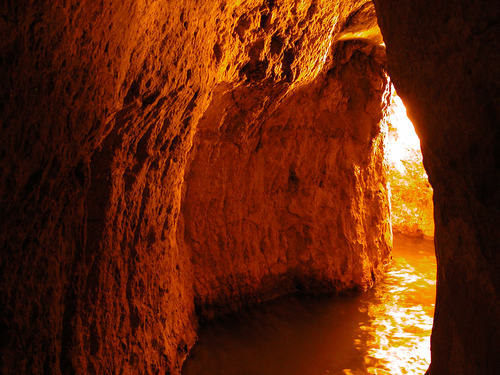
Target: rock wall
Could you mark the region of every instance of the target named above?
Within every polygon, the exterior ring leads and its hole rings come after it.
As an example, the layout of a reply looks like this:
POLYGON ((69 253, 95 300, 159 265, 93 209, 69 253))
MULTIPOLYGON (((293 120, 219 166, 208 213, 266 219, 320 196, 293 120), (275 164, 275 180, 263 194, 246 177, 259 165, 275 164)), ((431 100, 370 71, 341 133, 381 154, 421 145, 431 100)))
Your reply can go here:
MULTIPOLYGON (((275 134, 281 126, 285 135, 282 151, 271 151, 266 162, 282 161, 275 177, 288 191, 270 190, 276 210, 272 225, 283 218, 289 244, 296 240, 293 251, 299 252, 299 241, 319 246, 329 242, 330 222, 320 215, 345 197, 351 208, 337 213, 332 223, 342 228, 338 220, 356 218, 356 229, 343 229, 342 249, 363 249, 362 261, 352 255, 353 265, 324 254, 324 270, 316 262, 314 270, 330 281, 339 274, 338 269, 326 272, 328 264, 352 269, 362 286, 367 286, 386 254, 382 223, 370 229, 357 212, 365 207, 371 210, 367 217, 380 218, 385 199, 372 185, 381 182, 361 168, 371 166, 376 173, 380 163, 380 138, 375 120, 380 116, 377 101, 383 91, 379 68, 369 68, 360 50, 344 70, 360 64, 364 90, 348 87, 341 69, 316 81, 325 89, 345 90, 328 103, 311 83, 322 70, 334 40, 366 1, 199 1, 195 2, 154 0, 102 1, 57 0, 50 2, 7 0, 0 5, 0 191, 0 354, 0 373, 177 373, 196 335, 195 292, 212 304, 198 284, 193 290, 193 275, 200 275, 201 255, 193 266, 189 248, 177 240, 185 225, 179 220, 187 157, 201 116, 206 136, 222 100, 226 84, 239 96, 233 103, 255 111, 262 124, 261 151, 250 152, 258 137, 250 127, 246 144, 253 169, 265 162, 264 151, 281 142, 275 134), (295 106, 308 95, 317 95, 320 105, 318 114, 310 101, 302 118, 294 121, 289 108, 273 114, 269 111, 283 101, 295 106), (328 139, 311 161, 326 168, 317 176, 303 158, 323 131, 328 139), (328 196, 325 189, 342 180, 333 171, 338 167, 350 186, 333 190, 346 196, 328 196), (345 147, 360 151, 371 159, 363 161, 345 147), (362 115, 360 131, 348 128, 359 123, 350 115, 362 115), (299 136, 309 137, 307 148, 292 139, 299 136), (317 199, 311 207, 297 198, 311 200, 314 193, 317 199), (260 96, 250 88, 271 87, 260 96), (337 114, 333 121, 338 132, 333 134, 327 123, 337 114), (369 204, 370 194, 383 205, 379 207, 369 204), (298 215, 312 219, 299 225, 298 215), (290 129, 280 121, 291 119, 290 129), (368 194, 357 197, 351 189, 368 194), (382 240, 380 254, 374 248, 382 240), (352 108, 341 100, 351 99, 352 108), (375 86, 367 81, 376 76, 375 86), (306 123, 311 118, 318 128, 306 123), (269 112, 261 116, 259 107, 269 112), (310 227, 317 222, 322 228, 310 227)), ((257 189, 266 188, 266 175, 252 177, 249 169, 247 180, 257 189)), ((276 225, 273 234, 263 238, 262 247, 274 252, 276 225)), ((243 114, 240 123, 251 127, 253 114, 243 114)), ((338 286, 354 286, 353 278, 338 281, 338 286)), ((193 163, 192 173, 201 173, 202 164, 193 163)), ((260 201, 261 214, 272 211, 260 201)), ((185 224, 192 232, 193 220, 185 224)), ((229 201, 236 205, 237 193, 229 201)))
POLYGON ((500 65, 498 61, 500 53, 500 3, 496 1, 465 1, 451 2, 440 0, 431 3, 409 0, 401 1, 375 0, 380 26, 386 43, 389 72, 421 140, 424 163, 434 190, 435 220, 435 240, 438 270, 436 309, 431 343, 432 359, 429 374, 497 374, 500 367, 498 352, 500 345, 500 220, 500 127, 500 65))
POLYGON ((368 289, 381 273, 389 257, 391 240, 386 183, 383 162, 383 136, 380 127, 387 91, 387 81, 381 60, 385 55, 382 48, 361 43, 340 42, 334 46, 334 51, 321 74, 313 82, 289 92, 287 84, 247 83, 234 88, 223 85, 217 89, 210 105, 199 124, 185 181, 186 188, 182 211, 185 229, 182 233, 193 263, 195 300, 200 316, 207 317, 253 302, 300 290, 316 293, 334 293, 353 288, 368 289))

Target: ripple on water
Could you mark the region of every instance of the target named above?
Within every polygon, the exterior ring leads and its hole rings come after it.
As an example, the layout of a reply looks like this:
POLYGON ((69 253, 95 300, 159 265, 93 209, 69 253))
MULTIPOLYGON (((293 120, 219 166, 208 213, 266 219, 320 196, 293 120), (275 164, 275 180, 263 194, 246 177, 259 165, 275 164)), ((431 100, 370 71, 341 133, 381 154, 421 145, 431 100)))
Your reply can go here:
POLYGON ((355 296, 333 299, 286 296, 241 314, 212 321, 200 329, 198 343, 193 349, 183 369, 183 375, 299 375, 344 374, 358 375, 375 374, 424 374, 430 362, 430 335, 432 326, 435 295, 436 266, 432 241, 418 240, 396 235, 394 239, 393 262, 387 271, 385 279, 369 292, 355 296))

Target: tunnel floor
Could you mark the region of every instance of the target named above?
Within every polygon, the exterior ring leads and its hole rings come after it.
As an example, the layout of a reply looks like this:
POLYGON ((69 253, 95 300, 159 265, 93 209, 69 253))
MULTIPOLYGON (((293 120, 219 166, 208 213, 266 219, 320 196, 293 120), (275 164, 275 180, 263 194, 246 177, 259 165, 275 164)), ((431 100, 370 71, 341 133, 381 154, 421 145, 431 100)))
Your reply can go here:
POLYGON ((198 333, 199 339, 183 367, 182 375, 308 375, 331 374, 423 374, 427 368, 430 360, 430 337, 435 298, 436 263, 433 240, 415 239, 398 234, 394 236, 393 262, 388 269, 384 280, 371 291, 353 296, 337 298, 315 298, 293 295, 280 298, 240 314, 214 320, 201 327, 198 333))

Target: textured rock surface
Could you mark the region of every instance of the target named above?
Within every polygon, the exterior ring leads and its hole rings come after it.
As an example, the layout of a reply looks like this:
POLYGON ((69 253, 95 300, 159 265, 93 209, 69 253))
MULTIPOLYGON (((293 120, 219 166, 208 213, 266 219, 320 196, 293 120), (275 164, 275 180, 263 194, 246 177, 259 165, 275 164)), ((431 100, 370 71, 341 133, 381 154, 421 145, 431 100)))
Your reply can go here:
MULTIPOLYGON (((2 136, 0 140, 0 309, 0 373, 176 373, 195 339, 196 317, 194 311, 193 270, 188 249, 178 242, 178 223, 187 156, 199 121, 207 109, 217 117, 217 102, 223 98, 223 81, 244 97, 234 103, 256 111, 263 100, 273 94, 295 106, 307 95, 321 95, 311 83, 322 69, 335 36, 341 32, 350 14, 366 2, 296 1, 196 2, 137 0, 31 2, 7 0, 0 5, 0 117, 2 136), (244 88, 262 87, 262 97, 244 88), (263 88, 276 84, 276 93, 263 88)), ((340 181, 330 168, 339 167, 351 187, 384 200, 368 185, 380 182, 359 168, 371 164, 338 147, 353 148, 371 157, 375 172, 379 166, 379 141, 376 126, 378 99, 383 91, 378 68, 368 68, 361 55, 352 61, 364 68, 360 81, 376 77, 375 86, 370 83, 358 92, 343 80, 341 70, 317 80, 321 88, 346 91, 340 96, 332 92, 332 104, 321 98, 317 114, 309 100, 305 117, 289 124, 308 140, 310 150, 316 133, 325 131, 330 139, 315 152, 313 162, 326 166, 325 175, 340 181), (368 104, 367 115, 358 107, 335 112, 333 105, 349 98, 354 106, 368 104), (340 142, 325 124, 336 113, 341 117, 334 122, 344 134, 340 142), (349 114, 365 116, 359 131, 348 128, 358 124, 349 114), (325 161, 318 160, 330 150, 338 150, 325 161), (352 158, 352 165, 339 163, 342 156, 352 158), (318 129, 306 124, 307 116, 316 122, 318 129)), ((288 144, 283 150, 296 156, 271 153, 268 157, 295 163, 275 172, 279 183, 293 191, 276 193, 276 222, 290 209, 284 228, 293 228, 297 214, 316 220, 325 228, 328 224, 319 208, 333 206, 340 197, 321 194, 319 178, 299 155, 306 155, 299 142, 293 142, 292 129, 285 130, 288 144), (310 201, 315 193, 318 200, 312 205, 292 201, 294 188, 298 196, 310 201), (303 182, 308 180, 319 187, 307 192, 303 182)), ((362 248, 378 267, 378 255, 371 254, 380 228, 369 229, 357 212, 367 205, 376 219, 381 217, 377 207, 366 204, 369 196, 356 196, 346 187, 352 209, 340 212, 348 218, 355 215, 357 226, 344 235, 353 242, 345 249, 362 248), (352 236, 369 233, 367 244, 352 236)), ((290 112, 260 115, 263 121, 262 150, 280 142, 273 132, 273 126, 287 127, 279 121, 290 118, 290 112)), ((303 241, 311 241, 316 246, 328 242, 326 229, 308 235, 304 225, 297 227, 303 241)), ((364 286, 370 281, 372 266, 354 259, 352 266, 364 286)), ((263 153, 253 154, 251 168, 259 167, 263 153)), ((255 146, 256 134, 249 133, 246 147, 255 146)), ((251 114, 243 114, 242 123, 251 126, 251 114)), ((341 280, 338 285, 354 286, 353 280, 341 280)), ((323 276, 330 280, 338 270, 323 276)))
POLYGON ((496 1, 465 1, 451 2, 440 0, 431 3, 409 0, 401 1, 375 0, 380 24, 386 43, 390 74, 400 95, 403 99, 421 140, 424 161, 434 192, 435 214, 435 240, 438 265, 437 297, 434 325, 431 342, 432 358, 430 374, 497 374, 500 367, 500 265, 500 152, 500 65, 498 61, 500 53, 500 3, 496 1))
POLYGON ((355 288, 367 289, 380 274, 389 257, 390 231, 386 183, 383 171, 383 134, 379 131, 387 83, 380 61, 380 46, 338 43, 324 71, 315 80, 285 95, 287 84, 241 85, 235 88, 220 87, 200 123, 191 153, 192 159, 185 181, 186 187, 182 212, 185 224, 185 240, 194 265, 196 305, 204 317, 251 302, 299 290, 329 293, 355 288))

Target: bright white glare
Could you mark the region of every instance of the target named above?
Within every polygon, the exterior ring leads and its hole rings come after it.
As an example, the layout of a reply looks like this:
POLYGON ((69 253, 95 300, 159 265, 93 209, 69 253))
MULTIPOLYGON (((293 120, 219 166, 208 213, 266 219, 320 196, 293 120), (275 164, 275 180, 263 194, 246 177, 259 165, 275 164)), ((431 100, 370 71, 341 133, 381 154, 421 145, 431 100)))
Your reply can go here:
POLYGON ((389 160, 401 173, 405 173, 405 168, 401 160, 409 159, 411 151, 415 150, 420 151, 420 141, 415 131, 413 124, 407 116, 405 107, 400 97, 393 94, 392 103, 387 121, 397 129, 397 134, 394 136, 389 134, 389 140, 387 144, 387 155, 389 160))
POLYGON ((420 295, 428 286, 427 277, 435 278, 435 272, 419 273, 402 258, 398 258, 394 261, 400 264, 399 268, 394 268, 387 273, 387 281, 386 288, 377 290, 377 294, 380 299, 380 305, 374 304, 368 306, 368 314, 372 317, 370 324, 361 327, 371 338, 369 342, 369 354, 366 361, 368 374, 379 375, 395 375, 424 374, 430 362, 430 337, 433 321, 433 309, 424 309, 423 304, 415 304, 414 298, 420 295))

